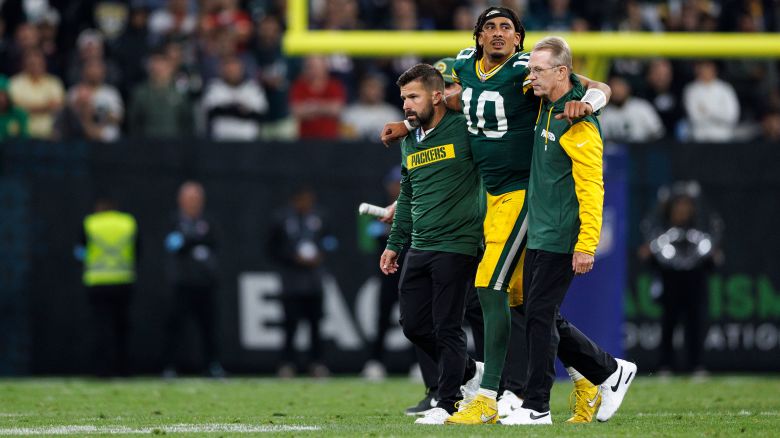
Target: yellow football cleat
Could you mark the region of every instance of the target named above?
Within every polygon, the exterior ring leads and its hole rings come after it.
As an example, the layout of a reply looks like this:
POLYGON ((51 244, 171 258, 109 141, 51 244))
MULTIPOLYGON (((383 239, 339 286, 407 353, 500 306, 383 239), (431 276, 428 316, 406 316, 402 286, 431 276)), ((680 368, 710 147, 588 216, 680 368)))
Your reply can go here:
POLYGON ((497 404, 496 400, 480 394, 478 394, 474 399, 459 410, 446 419, 445 424, 477 425, 478 424, 496 424, 498 417, 497 404))
POLYGON ((583 378, 575 382, 574 388, 569 398, 570 406, 573 415, 565 422, 574 424, 583 423, 590 423, 593 419, 601 403, 601 396, 600 387, 593 384, 585 378, 583 378))

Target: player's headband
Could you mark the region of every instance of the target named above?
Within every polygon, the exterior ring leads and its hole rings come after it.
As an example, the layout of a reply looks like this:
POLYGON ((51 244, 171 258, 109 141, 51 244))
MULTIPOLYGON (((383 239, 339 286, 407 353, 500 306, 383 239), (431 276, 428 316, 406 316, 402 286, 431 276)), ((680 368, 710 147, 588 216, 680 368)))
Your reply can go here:
MULTIPOLYGON (((515 26, 515 18, 511 16, 508 12, 498 9, 493 9, 485 15, 485 24, 489 20, 494 18, 503 17, 509 19, 515 26)), ((484 22, 483 25, 484 27, 484 22)))

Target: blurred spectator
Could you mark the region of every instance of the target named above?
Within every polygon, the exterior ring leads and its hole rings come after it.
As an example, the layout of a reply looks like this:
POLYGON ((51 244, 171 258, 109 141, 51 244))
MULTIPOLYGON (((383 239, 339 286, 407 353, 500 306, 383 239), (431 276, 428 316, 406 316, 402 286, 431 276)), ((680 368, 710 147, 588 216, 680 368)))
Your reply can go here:
POLYGON ((310 333, 310 349, 306 363, 311 374, 316 377, 326 377, 330 372, 321 361, 322 341, 320 334, 320 322, 323 315, 323 282, 325 252, 333 249, 336 244, 335 238, 329 235, 326 221, 316 207, 316 195, 311 189, 303 187, 296 190, 290 199, 289 206, 277 212, 274 217, 274 224, 270 234, 269 245, 270 256, 278 266, 282 279, 282 302, 285 312, 285 340, 282 363, 278 370, 279 377, 292 377, 297 371, 297 363, 294 350, 295 335, 300 321, 308 321, 310 333))
POLYGON ((612 91, 612 95, 609 105, 603 109, 600 119, 602 132, 605 140, 620 142, 647 142, 662 138, 664 134, 664 127, 659 116, 651 104, 645 100, 631 95, 631 88, 626 80, 615 75, 608 81, 612 91))
POLYGON ((147 56, 151 48, 147 24, 149 11, 144 7, 131 7, 130 12, 130 18, 127 26, 124 31, 115 41, 112 46, 118 64, 122 66, 121 83, 109 82, 118 86, 123 96, 127 97, 137 85, 145 79, 145 71, 144 67, 147 56))
POLYGON ((40 50, 40 36, 37 27, 31 23, 22 23, 16 27, 13 39, 7 44, 4 62, 0 63, 0 68, 3 74, 10 76, 19 73, 24 67, 24 57, 29 51, 40 50))
POLYGON ((717 75, 717 67, 713 61, 698 61, 695 70, 696 79, 685 87, 683 97, 684 104, 690 125, 693 140, 697 142, 726 142, 732 140, 739 119, 740 107, 733 86, 719 79, 717 75))
POLYGON ((656 31, 663 31, 663 25, 660 20, 657 13, 657 8, 655 5, 641 4, 637 1, 631 0, 625 3, 625 17, 618 25, 618 30, 623 31, 643 32, 656 31))
POLYGON ((659 272, 662 285, 660 301, 663 308, 660 368, 663 373, 679 368, 673 344, 673 334, 677 323, 684 327, 687 366, 681 369, 702 373, 704 369, 700 359, 703 342, 702 330, 707 307, 706 277, 712 268, 721 262, 723 257, 719 247, 723 225, 717 215, 704 211, 701 204, 699 183, 694 182, 677 182, 670 187, 663 187, 659 192, 657 211, 642 223, 646 243, 639 250, 640 260, 651 263, 659 272))
POLYGON ((761 139, 764 141, 774 143, 780 143, 780 111, 775 110, 769 112, 764 115, 761 121, 761 139))
POLYGON ((176 366, 177 346, 181 343, 186 319, 192 315, 198 328, 205 361, 207 374, 216 378, 225 377, 225 372, 218 359, 216 332, 217 300, 215 294, 218 284, 218 274, 216 254, 218 239, 214 223, 204 215, 206 199, 203 187, 199 182, 189 181, 181 185, 178 194, 178 210, 172 222, 172 228, 165 240, 165 247, 170 256, 169 277, 173 290, 173 299, 169 306, 169 314, 166 333, 165 364, 164 376, 169 378, 177 376, 176 366))
POLYGON ((292 73, 292 61, 286 57, 281 48, 282 26, 278 18, 272 15, 267 15, 258 22, 255 56, 258 67, 259 80, 267 95, 269 106, 272 110, 267 113, 261 128, 261 139, 270 141, 277 140, 290 141, 298 138, 298 123, 291 115, 289 105, 290 82, 289 78, 292 73))
POLYGON ((39 42, 39 46, 46 59, 48 71, 60 77, 64 75, 66 55, 65 45, 61 43, 59 36, 59 30, 60 16, 57 10, 50 8, 44 16, 42 16, 38 24, 39 42))
POLYGON ((432 23, 427 23, 423 26, 419 19, 417 6, 414 0, 394 0, 391 5, 391 10, 389 28, 393 30, 409 31, 425 29, 432 29, 432 23))
POLYGON ((461 5, 456 7, 453 13, 453 21, 452 26, 453 30, 469 31, 473 31, 474 24, 478 15, 476 17, 474 14, 472 8, 466 5, 461 5))
POLYGON ((32 138, 47 139, 52 137, 55 116, 63 106, 64 89, 61 81, 54 76, 47 74, 44 56, 40 51, 34 50, 27 53, 24 58, 24 68, 22 72, 11 78, 9 91, 12 101, 29 114, 29 133, 32 138))
POLYGON ((238 0, 205 0, 205 9, 206 13, 201 17, 200 26, 201 31, 207 34, 222 33, 227 35, 227 39, 236 51, 240 52, 246 49, 252 35, 252 22, 250 16, 244 11, 240 9, 238 0))
POLYGON ((8 90, 9 86, 8 79, 4 76, 0 75, 0 142, 11 139, 18 138, 27 138, 29 134, 28 131, 28 117, 26 112, 20 108, 14 105, 8 90))
POLYGON ((174 81, 177 90, 191 98, 200 97, 204 84, 194 58, 195 58, 194 48, 178 42, 171 41, 165 44, 162 50, 172 65, 174 81))
POLYGON ((199 73, 204 83, 208 83, 221 75, 221 70, 222 62, 227 58, 239 58, 243 66, 244 72, 250 77, 255 77, 256 73, 256 68, 253 56, 247 51, 238 50, 234 33, 228 30, 221 28, 205 34, 200 40, 197 50, 197 61, 199 69, 199 73))
POLYGON ((135 0, 131 1, 123 0, 90 0, 92 1, 74 2, 74 7, 78 7, 78 3, 82 3, 87 7, 91 9, 92 15, 92 24, 95 28, 109 43, 113 43, 115 39, 119 37, 126 27, 130 16, 130 9, 132 4, 147 0, 135 0))
POLYGON ((355 0, 325 0, 325 6, 320 24, 314 26, 322 29, 331 30, 353 30, 363 28, 359 20, 359 13, 358 2, 355 0))
POLYGON ((164 138, 171 139, 190 135, 193 123, 191 105, 187 95, 176 88, 173 82, 173 65, 166 55, 162 53, 157 53, 150 56, 147 63, 149 79, 143 84, 136 87, 133 93, 128 115, 128 127, 130 136, 152 138, 164 138))
POLYGON ((389 120, 399 120, 403 118, 403 113, 396 107, 389 104, 384 101, 385 80, 382 76, 374 74, 366 77, 360 82, 359 101, 346 107, 342 116, 342 131, 345 137, 354 139, 358 138, 374 142, 379 142, 379 137, 384 124, 389 120))
POLYGON ((260 120, 262 116, 268 109, 268 105, 264 91, 258 85, 254 79, 245 77, 244 66, 236 56, 224 60, 221 67, 222 76, 209 84, 206 88, 202 102, 202 107, 206 116, 206 124, 209 137, 218 141, 250 141, 258 138, 260 131, 260 120))
POLYGON ((570 9, 570 0, 550 0, 544 8, 535 13, 527 19, 527 28, 534 30, 542 30, 554 32, 570 31, 574 17, 570 9))
POLYGON ((121 133, 120 128, 124 115, 124 106, 121 96, 116 88, 105 83, 105 65, 100 59, 90 59, 83 67, 83 79, 68 91, 67 106, 58 119, 57 130, 61 139, 85 139, 106 142, 118 141, 121 133))
MULTIPOLYGON (((105 67, 105 76, 104 80, 110 84, 115 85, 121 83, 121 72, 117 65, 111 60, 105 57, 104 39, 102 35, 99 31, 92 29, 86 29, 80 33, 76 43, 77 49, 71 56, 68 66, 66 81, 68 85, 77 84, 83 76, 82 69, 91 61, 99 61, 103 63, 105 67)), ((132 61, 136 63, 140 60, 136 59, 132 61)))
POLYGON ((153 43, 157 43, 168 40, 179 41, 191 38, 197 29, 197 16, 189 9, 188 0, 168 0, 166 7, 155 10, 151 15, 149 19, 149 29, 153 43))
POLYGON ((95 337, 93 365, 98 376, 104 377, 126 375, 128 363, 127 344, 129 320, 128 312, 136 278, 136 266, 139 253, 139 237, 138 228, 135 218, 130 214, 118 211, 116 203, 108 198, 101 198, 95 203, 94 212, 84 218, 80 243, 76 247, 74 252, 77 258, 83 262, 83 283, 86 287, 91 312, 93 329, 89 336, 95 337))
POLYGON ((325 58, 318 56, 310 56, 305 59, 302 73, 294 82, 291 90, 290 101, 292 112, 298 121, 300 138, 309 139, 335 139, 339 137, 340 131, 339 119, 345 104, 346 96, 344 86, 337 80, 330 76, 325 58))
POLYGON ((650 62, 646 76, 646 89, 643 97, 651 103, 660 117, 664 125, 666 135, 670 137, 675 135, 678 122, 683 118, 684 114, 679 90, 675 88, 676 86, 674 81, 672 64, 668 59, 655 59, 650 62))

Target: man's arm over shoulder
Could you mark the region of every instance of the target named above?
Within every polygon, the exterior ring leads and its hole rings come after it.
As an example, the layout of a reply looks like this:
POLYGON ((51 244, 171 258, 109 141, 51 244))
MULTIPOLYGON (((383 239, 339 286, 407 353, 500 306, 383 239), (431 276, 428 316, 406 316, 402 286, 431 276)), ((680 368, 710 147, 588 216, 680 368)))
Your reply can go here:
POLYGON ((564 113, 556 115, 556 119, 567 119, 570 124, 574 120, 596 113, 604 107, 609 101, 611 97, 611 89, 607 84, 592 80, 584 76, 577 75, 578 79, 587 90, 582 99, 578 101, 574 100, 566 102, 564 113))
POLYGON ((588 120, 584 120, 576 123, 564 133, 560 140, 560 144, 572 161, 572 171, 576 194, 579 204, 580 230, 574 251, 594 255, 600 236, 604 195, 603 170, 602 160, 603 154, 603 142, 596 124, 588 120))

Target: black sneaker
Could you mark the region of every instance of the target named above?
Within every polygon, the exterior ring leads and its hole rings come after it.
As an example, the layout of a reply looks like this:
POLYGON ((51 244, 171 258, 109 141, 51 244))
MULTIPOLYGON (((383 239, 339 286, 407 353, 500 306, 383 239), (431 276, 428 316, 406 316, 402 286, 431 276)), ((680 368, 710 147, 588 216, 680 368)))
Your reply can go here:
POLYGON ((437 406, 438 402, 432 394, 435 391, 428 391, 425 396, 417 405, 410 407, 405 410, 405 414, 409 416, 423 416, 425 412, 437 406))

